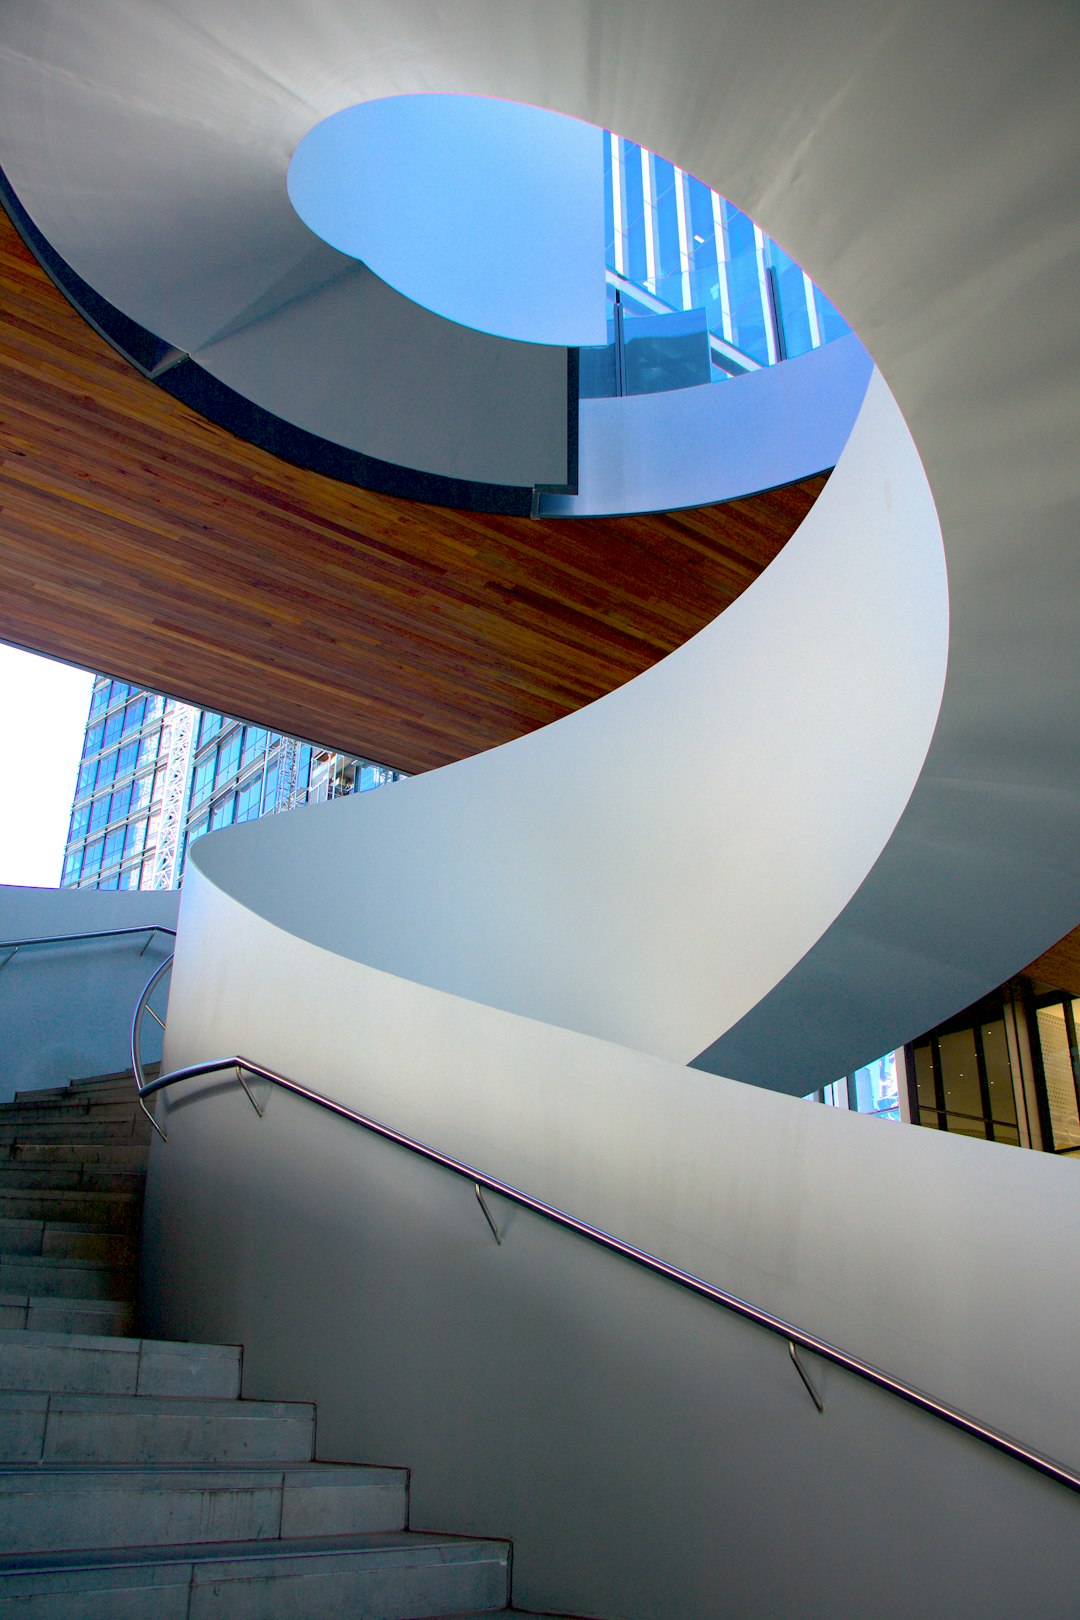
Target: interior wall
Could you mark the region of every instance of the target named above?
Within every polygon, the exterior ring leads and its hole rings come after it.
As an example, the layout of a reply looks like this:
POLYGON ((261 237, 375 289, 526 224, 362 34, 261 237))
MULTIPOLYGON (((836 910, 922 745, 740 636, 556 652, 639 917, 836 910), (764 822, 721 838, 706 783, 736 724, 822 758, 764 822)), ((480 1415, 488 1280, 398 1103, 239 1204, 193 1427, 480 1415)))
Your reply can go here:
MULTIPOLYGON (((136 1001, 151 972, 173 948, 170 935, 96 940, 23 948, 0 969, 0 1102, 9 1101, 16 1092, 68 1084, 72 1080, 130 1069, 130 1027, 136 1001)), ((0 886, 0 942, 159 924, 175 930, 180 897, 178 892, 126 893, 93 890, 41 889, 0 886)), ((147 1063, 161 1059, 161 1037, 154 1020, 147 1020, 144 1054, 147 1063)), ((0 945, 0 959, 11 957, 0 945)))

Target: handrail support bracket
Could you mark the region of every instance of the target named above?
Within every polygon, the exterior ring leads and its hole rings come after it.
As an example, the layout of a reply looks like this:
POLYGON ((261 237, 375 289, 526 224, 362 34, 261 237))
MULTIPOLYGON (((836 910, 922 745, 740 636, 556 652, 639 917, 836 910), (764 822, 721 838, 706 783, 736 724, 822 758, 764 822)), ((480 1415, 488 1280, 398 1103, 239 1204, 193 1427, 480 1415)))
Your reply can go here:
POLYGON ((793 1339, 789 1339, 788 1343, 791 1360, 815 1406, 820 1415, 824 1413, 824 1404, 808 1374, 798 1353, 797 1347, 793 1339))
POLYGON ((474 1185, 476 1197, 493 1236, 498 1245, 502 1244, 502 1236, 493 1218, 486 1200, 480 1183, 475 1181, 474 1185))
POLYGON ((235 1067, 237 1079, 259 1117, 264 1118, 264 1110, 257 1100, 240 1064, 236 1064, 235 1067))

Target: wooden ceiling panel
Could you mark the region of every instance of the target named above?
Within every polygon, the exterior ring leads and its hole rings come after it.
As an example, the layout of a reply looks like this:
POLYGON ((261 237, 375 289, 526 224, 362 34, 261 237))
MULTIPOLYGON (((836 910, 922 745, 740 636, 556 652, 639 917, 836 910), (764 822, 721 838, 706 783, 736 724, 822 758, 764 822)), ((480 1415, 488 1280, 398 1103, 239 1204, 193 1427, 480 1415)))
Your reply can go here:
POLYGON ((751 499, 658 516, 539 520, 455 511, 373 494, 285 463, 199 417, 141 376, 94 332, 62 297, 0 212, 0 638, 411 771, 429 769, 513 738, 560 717, 643 671, 713 619, 766 567, 804 517, 824 483, 825 474, 751 499))

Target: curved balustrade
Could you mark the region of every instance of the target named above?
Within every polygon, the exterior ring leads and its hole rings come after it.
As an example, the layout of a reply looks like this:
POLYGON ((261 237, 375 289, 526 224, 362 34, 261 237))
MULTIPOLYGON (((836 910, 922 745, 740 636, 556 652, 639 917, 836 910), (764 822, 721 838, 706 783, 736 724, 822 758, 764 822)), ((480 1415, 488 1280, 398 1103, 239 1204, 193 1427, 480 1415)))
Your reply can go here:
POLYGON ((249 1076, 304 1100, 338 1118, 472 1183, 493 1237, 502 1246, 502 1236, 483 1197, 484 1189, 657 1275, 786 1340, 794 1366, 819 1412, 824 1413, 823 1403, 797 1352, 801 1348, 947 1423, 1073 1491, 1080 1493, 1080 1476, 1054 1460, 811 1333, 731 1293, 459 1159, 365 1115, 241 1054, 199 1062, 147 1079, 140 1055, 141 1026, 151 994, 172 965, 171 956, 152 973, 134 1009, 131 1034, 132 1062, 140 1105, 162 1142, 168 1136, 147 1106, 146 1099, 186 1081, 232 1072, 261 1119, 264 1111, 247 1082, 249 1076))

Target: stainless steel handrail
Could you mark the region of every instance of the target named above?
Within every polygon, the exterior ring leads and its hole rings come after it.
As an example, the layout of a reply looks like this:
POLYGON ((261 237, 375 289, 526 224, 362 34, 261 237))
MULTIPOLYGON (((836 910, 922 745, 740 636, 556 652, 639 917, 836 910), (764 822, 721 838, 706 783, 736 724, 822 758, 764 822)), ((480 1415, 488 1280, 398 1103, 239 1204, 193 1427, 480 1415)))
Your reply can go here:
POLYGON ((167 926, 154 924, 141 926, 77 932, 51 936, 37 936, 14 940, 0 941, 0 950, 7 950, 11 953, 0 965, 0 972, 11 962, 21 949, 40 946, 76 943, 93 940, 148 935, 146 943, 140 955, 144 954, 155 934, 163 934, 175 939, 176 930, 167 926))
POLYGON ((503 1242, 482 1196, 485 1189, 665 1278, 786 1340, 793 1365, 820 1414, 825 1406, 798 1357, 798 1349, 806 1350, 943 1421, 1073 1491, 1080 1494, 1080 1476, 1053 1459, 827 1341, 717 1286, 468 1164, 354 1110, 239 1054, 181 1067, 147 1082, 136 1047, 146 1000, 172 963, 171 956, 152 974, 137 1004, 132 1023, 132 1058, 140 1103, 163 1142, 168 1138, 146 1106, 145 1098, 187 1079, 233 1071, 260 1118, 264 1112, 244 1076, 263 1080, 405 1149, 472 1183, 496 1242, 503 1242))

